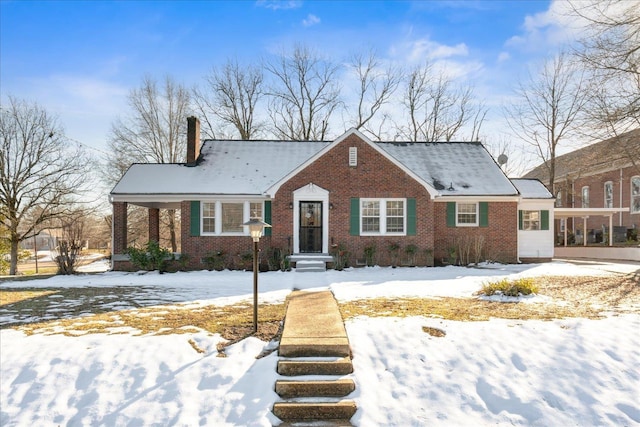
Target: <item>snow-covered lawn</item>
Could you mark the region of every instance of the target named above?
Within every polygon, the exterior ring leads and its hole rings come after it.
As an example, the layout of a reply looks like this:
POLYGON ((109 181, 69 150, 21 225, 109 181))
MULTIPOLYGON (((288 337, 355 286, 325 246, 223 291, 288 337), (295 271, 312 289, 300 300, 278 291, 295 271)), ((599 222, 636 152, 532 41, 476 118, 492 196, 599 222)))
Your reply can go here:
MULTIPOLYGON (((550 321, 496 319, 485 322, 457 322, 422 316, 403 318, 355 318, 345 322, 354 356, 356 390, 351 396, 360 408, 352 420, 357 426, 464 425, 623 426, 640 425, 640 313, 611 315, 601 320, 575 318, 550 321), (445 337, 433 337, 422 329, 431 326, 447 332, 445 337)), ((279 422, 269 411, 277 396, 273 390, 277 352, 256 360, 267 343, 252 337, 227 348, 227 358, 217 357, 216 345, 223 338, 205 331, 185 334, 133 336, 127 329, 111 335, 96 334, 74 337, 36 334, 29 337, 17 329, 0 330, 0 426, 46 425, 101 426, 144 425, 270 426, 279 422), (198 354, 190 340, 206 352, 198 354)), ((331 289, 339 301, 379 297, 471 297, 484 282, 506 277, 541 276, 602 276, 640 273, 640 264, 554 262, 541 265, 487 266, 481 269, 457 268, 373 268, 321 273, 272 272, 260 274, 260 302, 282 302, 291 289, 331 289)), ((195 306, 211 304, 224 305, 251 299, 252 274, 247 272, 200 272, 167 274, 107 273, 93 275, 2 283, 0 288, 130 288, 126 301, 95 300, 104 309, 119 310, 145 306, 185 303, 195 306)), ((30 316, 0 306, 0 324, 31 321, 43 315, 35 313, 30 316)), ((55 300, 54 309, 63 310, 77 302, 55 300)), ((528 298, 528 303, 550 303, 547 297, 528 298)))

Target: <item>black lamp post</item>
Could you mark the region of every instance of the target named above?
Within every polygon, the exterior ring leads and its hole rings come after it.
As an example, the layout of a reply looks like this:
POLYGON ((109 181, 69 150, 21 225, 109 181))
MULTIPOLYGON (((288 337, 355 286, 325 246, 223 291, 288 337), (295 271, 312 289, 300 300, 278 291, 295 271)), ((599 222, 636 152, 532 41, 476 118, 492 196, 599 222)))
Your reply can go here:
POLYGON ((256 333, 258 329, 257 317, 258 297, 258 243, 265 227, 272 227, 257 217, 253 217, 242 225, 249 227, 249 231, 253 241, 253 332, 256 333))

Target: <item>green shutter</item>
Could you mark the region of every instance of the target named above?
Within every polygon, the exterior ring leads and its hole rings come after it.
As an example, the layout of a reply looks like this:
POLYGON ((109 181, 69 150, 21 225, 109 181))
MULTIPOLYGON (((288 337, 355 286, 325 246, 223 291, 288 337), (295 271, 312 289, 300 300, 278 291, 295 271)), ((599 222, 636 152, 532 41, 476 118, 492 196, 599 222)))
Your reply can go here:
POLYGON ((359 235, 360 229, 360 203, 359 198, 351 198, 350 221, 350 234, 354 236, 359 235))
POLYGON ((482 227, 488 227, 488 202, 480 202, 479 205, 479 226, 482 227))
POLYGON ((447 202, 446 211, 446 215, 447 227, 455 227, 456 225, 456 203, 454 202, 447 202))
POLYGON ((544 230, 549 230, 549 211, 547 210, 542 210, 541 213, 541 229, 544 230))
MULTIPOLYGON (((272 206, 271 201, 265 201, 264 204, 264 220, 267 224, 272 225, 272 206)), ((265 227, 264 231, 264 235, 267 236, 271 236, 272 234, 272 228, 270 227, 265 227)))
POLYGON ((200 201, 191 201, 190 214, 190 236, 200 236, 200 201))
POLYGON ((407 198, 407 235, 412 235, 410 236, 416 235, 416 198, 407 198))
POLYGON ((518 212, 518 228, 519 230, 523 230, 523 212, 524 211, 520 210, 518 212))

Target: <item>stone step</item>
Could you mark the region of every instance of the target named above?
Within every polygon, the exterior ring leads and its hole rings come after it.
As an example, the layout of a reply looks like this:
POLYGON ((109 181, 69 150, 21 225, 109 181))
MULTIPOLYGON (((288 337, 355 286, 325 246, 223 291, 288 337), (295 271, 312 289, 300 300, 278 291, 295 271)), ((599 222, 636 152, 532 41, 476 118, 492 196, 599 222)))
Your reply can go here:
POLYGON ((323 359, 314 358, 304 359, 306 358, 284 359, 278 361, 277 371, 279 375, 290 376, 315 375, 346 375, 353 372, 353 366, 350 358, 345 357, 339 358, 323 359))
POLYGON ((321 340, 300 338, 295 341, 284 343, 282 339, 277 353, 283 357, 291 357, 295 358, 300 357, 350 357, 351 351, 347 338, 334 338, 328 337, 321 340))
POLYGON ((295 272, 326 272, 326 262, 319 260, 300 260, 296 262, 295 272))
POLYGON ((357 408, 354 401, 350 400, 342 400, 334 402, 275 402, 272 413, 283 421, 296 422, 303 422, 307 420, 321 421, 338 420, 346 422, 355 414, 357 408))
POLYGON ((346 420, 306 420, 302 421, 298 421, 284 422, 278 425, 278 427, 354 427, 350 421, 346 420))
POLYGON ((312 397, 343 397, 348 395, 355 390, 355 383, 350 379, 339 379, 337 380, 304 380, 300 381, 284 380, 277 380, 275 386, 275 390, 278 395, 283 398, 312 397))

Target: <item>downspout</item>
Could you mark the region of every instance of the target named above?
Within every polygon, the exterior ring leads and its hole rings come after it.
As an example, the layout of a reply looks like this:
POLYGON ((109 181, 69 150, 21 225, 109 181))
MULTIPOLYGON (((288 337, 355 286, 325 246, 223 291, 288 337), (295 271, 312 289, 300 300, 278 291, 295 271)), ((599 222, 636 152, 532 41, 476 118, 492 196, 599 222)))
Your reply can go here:
POLYGON ((108 200, 111 205, 112 220, 111 223, 111 246, 110 250, 111 254, 111 261, 110 263, 112 272, 114 269, 114 258, 113 253, 115 240, 114 235, 114 229, 115 231, 114 224, 114 219, 115 217, 113 207, 113 197, 110 193, 108 196, 108 200))
MULTIPOLYGON (((622 208, 623 206, 623 199, 622 201, 623 195, 623 171, 621 167, 620 170, 620 179, 619 198, 620 202, 619 203, 619 207, 622 208)), ((619 213, 619 226, 623 226, 623 213, 621 210, 619 213)))

